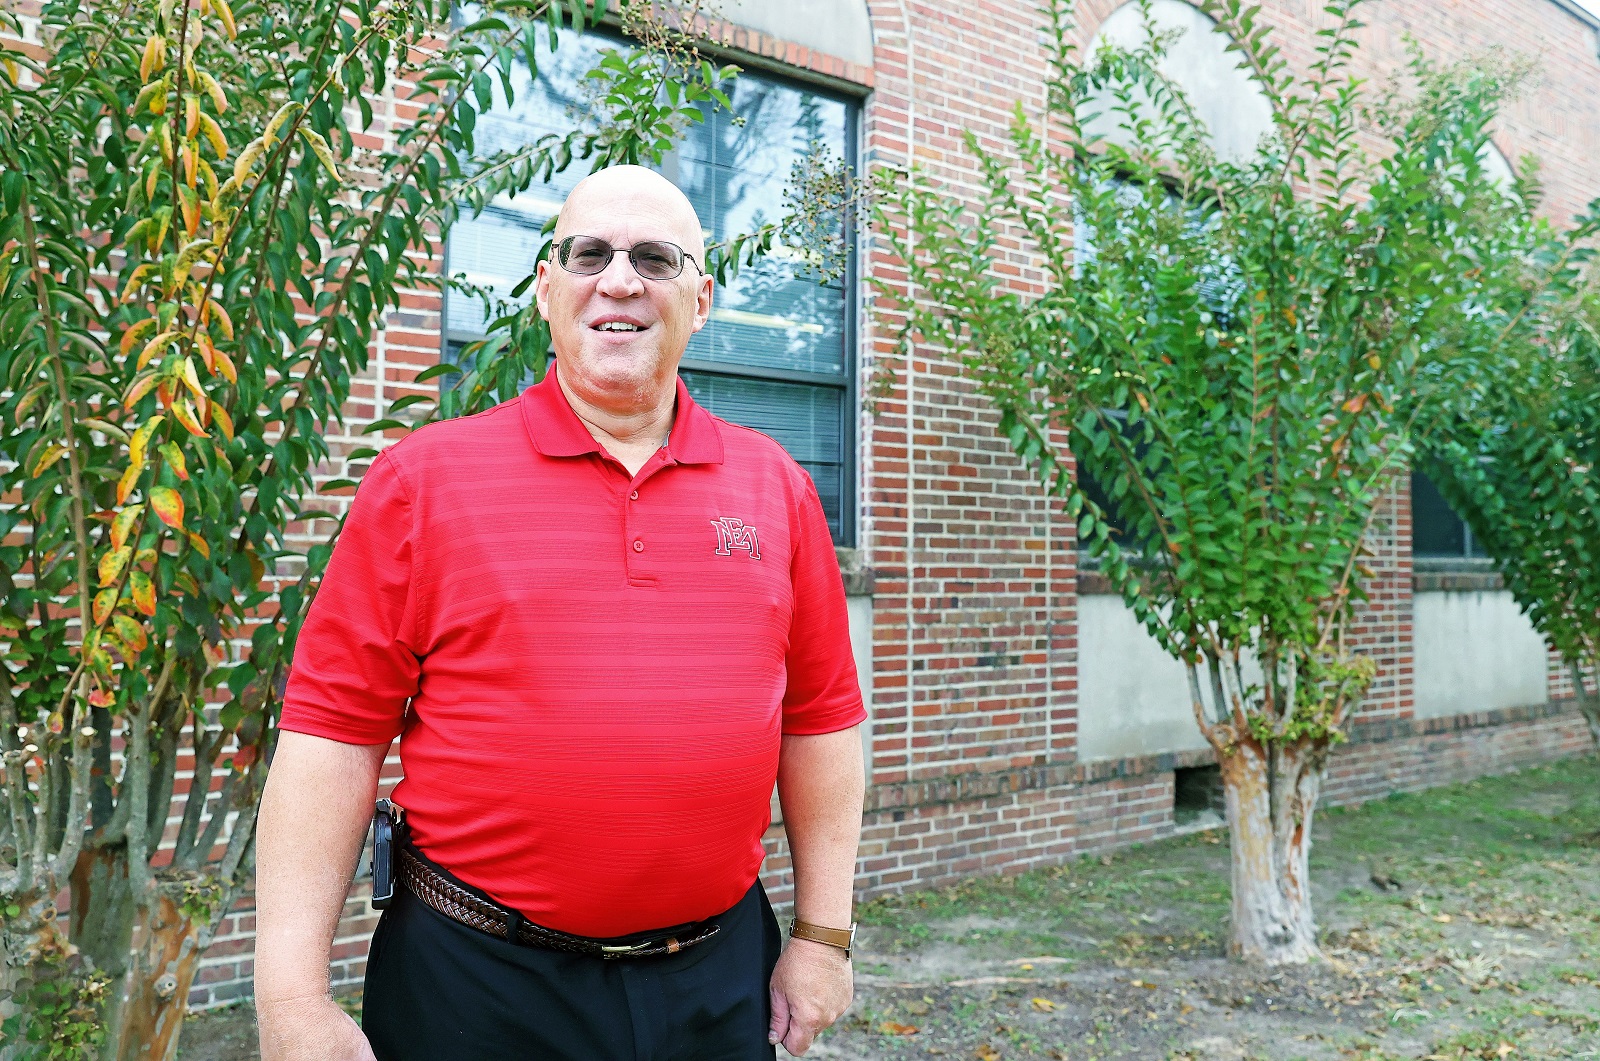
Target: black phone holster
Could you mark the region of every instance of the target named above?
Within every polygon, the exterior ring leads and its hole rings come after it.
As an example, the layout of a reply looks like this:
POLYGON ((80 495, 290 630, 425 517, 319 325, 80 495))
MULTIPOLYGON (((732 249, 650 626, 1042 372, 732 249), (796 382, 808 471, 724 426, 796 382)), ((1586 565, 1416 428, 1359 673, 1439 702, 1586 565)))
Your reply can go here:
POLYGON ((397 883, 399 849, 405 841, 406 826, 404 809, 386 798, 377 799, 373 821, 373 834, 371 867, 372 879, 371 906, 380 910, 387 908, 393 900, 397 883))

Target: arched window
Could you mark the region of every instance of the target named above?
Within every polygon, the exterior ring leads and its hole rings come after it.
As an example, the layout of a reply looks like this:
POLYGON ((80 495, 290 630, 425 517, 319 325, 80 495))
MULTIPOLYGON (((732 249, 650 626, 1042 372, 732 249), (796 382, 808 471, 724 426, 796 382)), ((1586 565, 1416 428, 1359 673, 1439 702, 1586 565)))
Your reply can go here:
MULTIPOLYGON (((1171 32, 1177 35, 1166 54, 1161 71, 1185 90, 1190 104, 1207 129, 1212 147, 1220 158, 1243 161, 1256 151, 1262 137, 1274 131, 1270 104, 1261 88, 1240 65, 1241 55, 1228 49, 1229 39, 1208 16, 1181 0, 1152 0, 1149 10, 1158 33, 1171 32)), ((1127 49, 1142 45, 1148 38, 1139 5, 1130 0, 1105 19, 1090 45, 1088 55, 1108 41, 1127 49)), ((1086 129, 1121 143, 1116 115, 1097 100, 1085 104, 1085 113, 1098 112, 1098 117, 1088 123, 1086 129)))

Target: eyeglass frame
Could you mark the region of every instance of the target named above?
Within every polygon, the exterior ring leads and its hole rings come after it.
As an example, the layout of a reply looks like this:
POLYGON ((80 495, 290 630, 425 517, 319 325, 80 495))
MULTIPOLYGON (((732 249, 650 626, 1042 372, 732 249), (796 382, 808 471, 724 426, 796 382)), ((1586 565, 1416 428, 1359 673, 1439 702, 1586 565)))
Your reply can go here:
POLYGON ((642 279, 662 282, 675 279, 683 275, 681 262, 677 273, 666 277, 652 277, 641 271, 633 256, 634 251, 638 246, 654 244, 672 247, 685 259, 694 264, 698 274, 702 276, 707 275, 704 269, 691 253, 672 241, 658 239, 641 241, 627 248, 618 247, 599 237, 577 234, 572 234, 554 245, 552 255, 563 270, 573 275, 592 276, 601 274, 608 268, 618 252, 625 254, 633 271, 642 279), (567 262, 573 242, 580 238, 593 240, 607 247, 609 252, 605 262, 593 272, 580 272, 570 267, 567 262))

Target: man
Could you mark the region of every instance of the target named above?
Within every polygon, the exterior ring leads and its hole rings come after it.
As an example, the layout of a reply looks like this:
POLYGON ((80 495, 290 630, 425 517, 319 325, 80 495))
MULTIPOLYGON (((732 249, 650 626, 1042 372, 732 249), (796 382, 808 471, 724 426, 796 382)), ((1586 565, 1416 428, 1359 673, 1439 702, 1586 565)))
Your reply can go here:
POLYGON ((512 1059, 771 1059, 775 1042, 797 1055, 849 1005, 852 882, 864 787, 858 728, 864 716, 851 658, 840 574, 815 490, 806 474, 766 436, 716 420, 693 403, 675 373, 690 337, 708 321, 712 299, 699 222, 686 198, 661 176, 638 167, 614 167, 583 180, 562 207, 552 262, 540 262, 535 292, 558 357, 544 381, 493 411, 424 428, 377 457, 363 482, 298 645, 258 838, 256 997, 265 1061, 512 1059), (328 985, 329 952, 390 741, 400 734, 404 778, 393 795, 411 832, 394 901, 379 924, 369 959, 361 1029, 332 1001, 328 985), (783 952, 757 876, 775 779, 792 852, 798 927, 783 952))

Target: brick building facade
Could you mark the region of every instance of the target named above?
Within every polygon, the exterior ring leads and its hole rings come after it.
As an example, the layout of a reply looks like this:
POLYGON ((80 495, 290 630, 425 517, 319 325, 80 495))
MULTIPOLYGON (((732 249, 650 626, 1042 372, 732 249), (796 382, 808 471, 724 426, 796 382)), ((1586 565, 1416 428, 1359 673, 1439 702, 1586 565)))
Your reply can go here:
MULTIPOLYGON (((853 397, 874 374, 881 384, 871 405, 855 401, 850 532, 841 546, 863 687, 870 701, 869 790, 857 885, 861 896, 927 886, 974 873, 1009 872, 1173 833, 1179 780, 1210 761, 1170 669, 1096 574, 1080 570, 1073 527, 995 431, 996 417, 947 353, 916 349, 907 362, 894 358, 894 322, 870 313, 870 279, 905 283, 870 234, 861 233, 851 296, 853 397)), ((1360 644, 1380 662, 1380 677, 1330 771, 1328 799, 1352 802, 1584 752, 1589 740, 1558 676, 1491 571, 1472 561, 1413 557, 1410 493, 1400 488, 1385 505, 1360 644)), ((728 59, 773 76, 820 85, 852 103, 859 163, 866 169, 916 163, 956 196, 974 192, 980 178, 960 136, 970 129, 987 151, 1004 152, 1015 102, 1036 118, 1043 108, 1045 67, 1034 4, 999 0, 729 0, 721 35, 728 59)), ((1536 57, 1542 74, 1500 117, 1494 144, 1504 159, 1538 156, 1549 215, 1568 219, 1600 189, 1600 21, 1568 0, 1383 0, 1368 5, 1355 62, 1359 75, 1382 80, 1402 66, 1408 36, 1438 60, 1465 58, 1495 46, 1536 57)), ((351 403, 347 452, 370 441, 355 432, 384 413, 444 351, 443 305, 421 293, 392 317, 351 403)), ((251 914, 241 908, 206 959, 193 992, 197 1006, 249 992, 251 914)), ((1294 68, 1306 69, 1322 18, 1320 0, 1267 0, 1261 15, 1294 68)), ((357 885, 336 947, 336 983, 359 979, 374 917, 357 885)), ((1077 16, 1080 44, 1087 46, 1123 0, 1081 0, 1077 16)), ((789 896, 781 823, 769 835, 768 885, 778 902, 789 896)), ((1017 285, 1043 283, 1020 248, 1012 264, 1017 285)), ((327 473, 359 477, 363 464, 327 473)))

